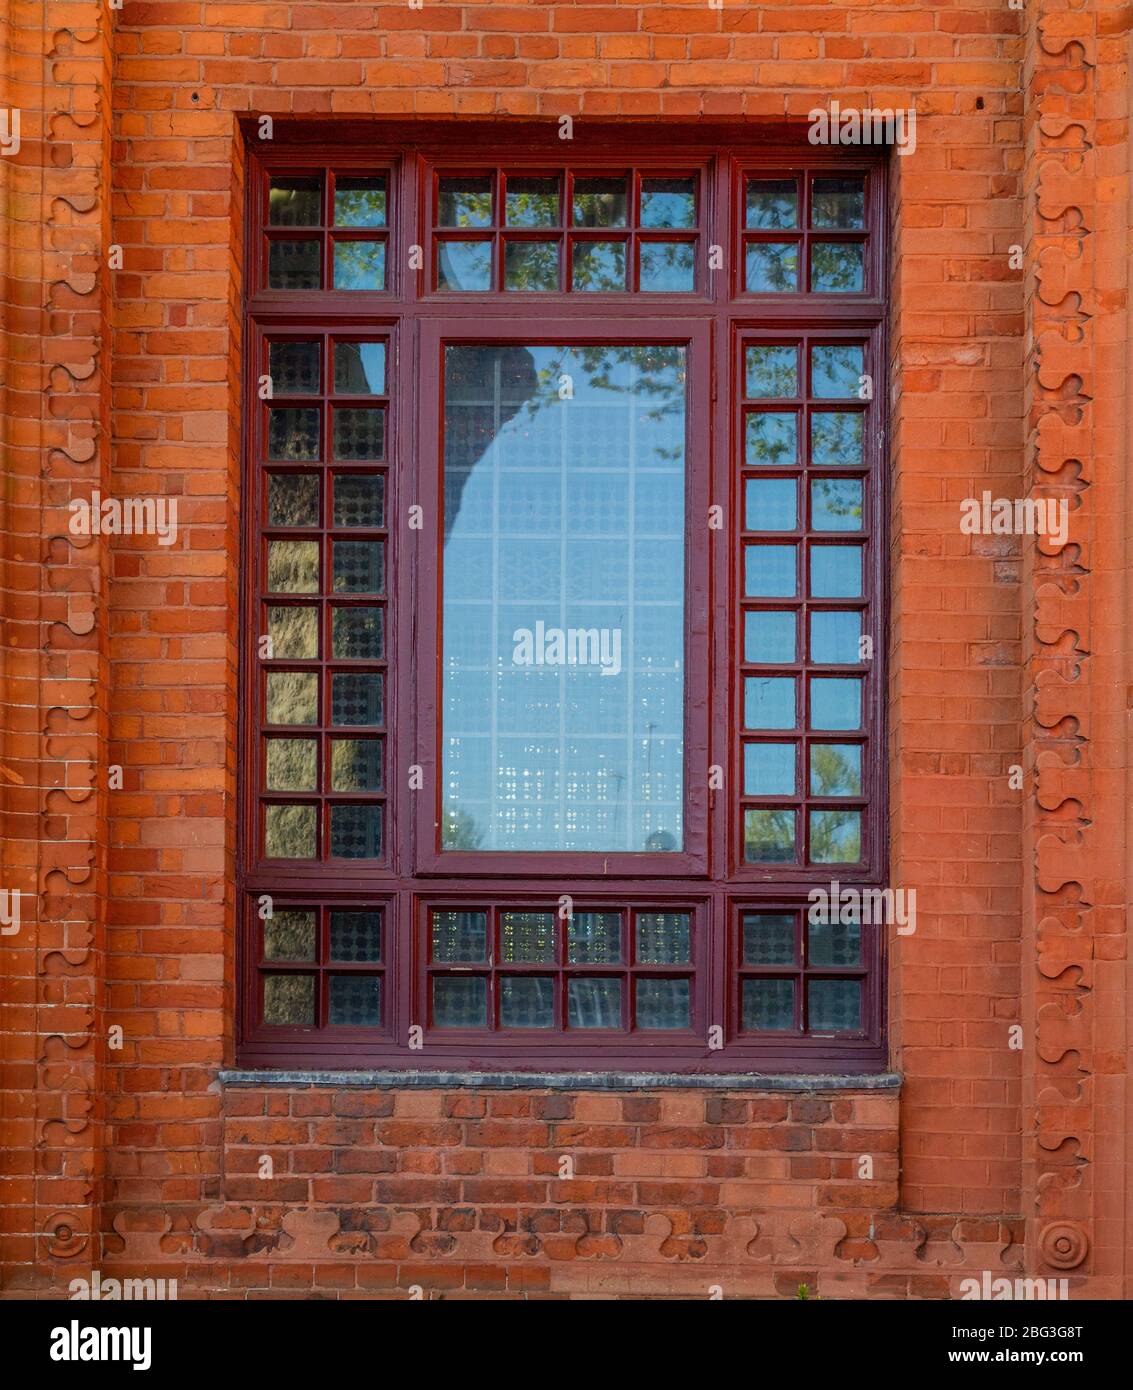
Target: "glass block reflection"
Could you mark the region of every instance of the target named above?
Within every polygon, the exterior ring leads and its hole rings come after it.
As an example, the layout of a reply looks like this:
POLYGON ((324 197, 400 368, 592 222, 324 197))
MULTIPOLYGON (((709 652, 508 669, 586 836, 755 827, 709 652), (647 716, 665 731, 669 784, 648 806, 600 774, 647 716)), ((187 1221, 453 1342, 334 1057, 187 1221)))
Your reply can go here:
POLYGON ((347 739, 337 738, 330 741, 330 788, 337 792, 376 792, 382 790, 382 741, 378 739, 347 739))
POLYGON ((645 292, 692 292, 695 288, 695 245, 690 242, 641 242, 638 289, 645 292))
POLYGON ((329 979, 328 1023, 332 1025, 345 1026, 376 1026, 381 1024, 381 977, 376 975, 332 975, 329 979))
POLYGON ((822 398, 857 398, 861 384, 860 379, 864 370, 864 352, 862 346, 849 344, 815 346, 811 347, 811 391, 814 396, 822 398))
POLYGON ((795 228, 798 222, 798 201, 796 180, 760 180, 752 179, 747 182, 746 195, 745 226, 751 229, 765 229, 774 230, 795 228))
POLYGON ((575 291, 588 292, 615 292, 626 290, 626 250, 624 242, 585 242, 575 241, 573 245, 572 268, 572 287, 575 291))
POLYGON ((349 726, 380 725, 383 721, 383 679, 381 673, 355 673, 336 672, 332 677, 332 724, 336 726, 349 726))
POLYGON ((551 1028, 555 1026, 554 998, 556 981, 551 977, 523 976, 502 976, 499 981, 500 1027, 505 1028, 551 1028))
POLYGON ((317 787, 317 740, 273 739, 266 740, 265 786, 268 791, 315 791, 317 787))
POLYGON ((861 963, 861 928, 859 923, 817 923, 808 921, 808 959, 811 966, 832 967, 855 967, 861 963))
POLYGON ((273 1026, 313 1026, 315 1021, 315 979, 314 975, 287 974, 283 975, 265 975, 264 980, 264 1023, 273 1026))
POLYGON ((330 959, 335 962, 350 963, 362 963, 377 962, 381 960, 382 915, 380 911, 330 911, 330 959))
POLYGON ((624 227, 627 222, 627 188, 625 179, 595 178, 575 178, 573 188, 573 222, 576 227, 624 227))
POLYGON ((311 909, 275 909, 272 915, 263 922, 263 958, 270 961, 314 961, 316 957, 316 912, 311 909))
POLYGON ((794 964, 796 957, 795 919, 794 913, 758 912, 744 912, 742 916, 742 960, 745 965, 777 966, 794 964))
POLYGON ((492 260, 492 245, 491 241, 475 242, 452 242, 438 242, 437 248, 438 268, 438 288, 442 290, 474 292, 491 290, 492 260))
POLYGON ((268 542, 267 573, 267 591, 274 593, 317 593, 319 588, 319 543, 315 541, 282 540, 268 542))
POLYGON ((744 979, 742 983, 741 1004, 742 1028, 746 1031, 780 1031, 794 1029, 795 981, 790 979, 744 979))
POLYGON ((571 1028, 584 1029, 620 1029, 622 1025, 622 980, 615 978, 593 977, 576 977, 568 979, 568 1023, 571 1028))
POLYGON ((382 805, 373 803, 331 804, 330 811, 330 855, 335 858, 356 859, 380 859, 382 852, 382 805))
POLYGON ((746 368, 746 394, 749 399, 768 398, 789 398, 798 395, 798 352, 795 346, 781 345, 748 346, 745 354, 746 368))
POLYGON ((749 611, 744 614, 744 661, 761 664, 777 664, 793 663, 796 658, 796 632, 797 622, 795 612, 789 611, 761 609, 757 611, 749 611))
POLYGON ((269 343, 269 374, 271 378, 273 395, 319 394, 321 378, 320 362, 321 358, 321 343, 317 341, 277 341, 269 343))
POLYGON ((862 812, 855 810, 812 810, 810 814, 809 837, 809 859, 815 863, 855 863, 860 861, 862 848, 862 812))
POLYGON ((276 290, 303 290, 320 288, 322 280, 321 262, 322 248, 320 240, 313 238, 290 240, 273 238, 269 243, 268 260, 268 288, 276 290))
POLYGON ((576 912, 567 924, 568 949, 567 958, 570 963, 610 963, 620 961, 622 957, 621 930, 622 919, 619 913, 576 912))
POLYGON ((314 473, 290 474, 269 474, 268 479, 268 525, 274 527, 294 527, 317 526, 319 522, 319 477, 314 473))
POLYGON ((312 672, 267 672, 265 720, 268 725, 312 725, 317 723, 318 701, 318 676, 312 672))
POLYGON ((653 229, 690 228, 696 226, 696 178, 677 179, 655 178, 643 178, 641 184, 640 227, 653 229))
POLYGON ((842 243, 813 241, 810 248, 810 270, 811 290, 816 293, 860 293, 864 288, 864 246, 860 243, 842 243))
POLYGON ((314 606, 269 605, 267 609, 268 625, 267 631, 271 642, 271 659, 311 660, 318 658, 318 630, 319 609, 314 606))
POLYGON ((864 414, 860 412, 836 412, 815 410, 811 416, 811 463, 819 467, 833 467, 838 466, 861 467, 863 463, 863 444, 864 414))
POLYGON ((340 175, 335 179, 334 222, 340 226, 385 226, 387 218, 387 192, 385 177, 357 177, 340 175))
POLYGON ((810 795, 822 797, 857 796, 862 795, 862 744, 821 744, 813 743, 810 748, 810 795))
POLYGON ((553 962, 556 957, 556 918, 553 912, 503 912, 500 919, 500 959, 505 962, 553 962))
POLYGON ((795 857, 796 812, 790 809, 745 809, 743 818, 744 852, 745 861, 751 863, 776 863, 793 862, 795 857))
POLYGON ((379 291, 385 289, 386 271, 386 246, 384 241, 351 240, 336 240, 333 247, 333 284, 335 289, 352 291, 365 290, 379 291))
POLYGON ((384 395, 386 387, 386 345, 384 341, 357 342, 353 341, 337 341, 334 346, 334 390, 336 394, 359 395, 384 395))
POLYGON ((268 459, 280 461, 316 461, 320 455, 320 412, 318 408, 305 407, 299 408, 276 407, 268 410, 268 459))
POLYGON ((808 982, 807 996, 808 1004, 808 1026, 811 1031, 856 1032, 861 1031, 861 982, 857 980, 823 980, 813 979, 808 982))
POLYGON ((485 913, 472 911, 433 911, 431 915, 431 959, 436 962, 479 962, 486 960, 487 940, 487 918, 485 913))
POLYGON ((799 245, 795 242, 752 242, 745 247, 745 287, 749 293, 783 293, 796 291, 798 287, 798 263, 799 245))
POLYGON ((482 977, 454 976, 434 976, 432 980, 432 1007, 433 1025, 438 1028, 485 1027, 487 1020, 487 981, 482 977))
POLYGON ((690 916, 686 913, 647 913, 637 912, 635 916, 635 959, 642 964, 656 964, 687 963, 690 958, 690 916))
POLYGON ((456 228, 484 227, 492 225, 492 176, 469 177, 465 176, 440 178, 438 190, 438 226, 456 228))
POLYGON ((385 435, 385 407, 337 407, 334 412, 334 433, 333 456, 337 461, 381 461, 384 457, 385 435))
POLYGON ((379 659, 383 654, 383 610, 378 607, 349 606, 332 608, 332 655, 337 658, 360 658, 379 659))
POLYGON ((267 858, 292 859, 314 859, 317 852, 317 810, 316 806, 284 803, 267 805, 264 809, 264 853, 267 858))
POLYGON ((854 230, 864 228, 865 200, 864 182, 861 178, 849 177, 823 177, 814 179, 812 186, 811 207, 811 226, 818 229, 854 230))
POLYGON ((745 427, 745 448, 744 463, 749 466, 794 467, 797 462, 797 415, 793 412, 761 412, 748 412, 745 427))
POLYGON ((560 223, 560 208, 559 179, 555 177, 508 177, 505 205, 505 221, 508 226, 529 228, 554 227, 560 223))
POLYGON ((743 747, 743 795, 748 796, 773 797, 790 797, 795 794, 796 780, 796 752, 794 743, 748 742, 743 747))
POLYGON ((303 177, 276 177, 271 180, 269 191, 268 225, 275 227, 304 227, 320 225, 322 218, 322 179, 318 176, 303 177))
POLYGON ((335 527, 371 527, 380 528, 384 526, 385 481, 381 475, 335 473, 333 485, 333 522, 335 527))
MULTIPOLYGON (((381 594, 384 588, 384 544, 381 540, 363 541, 348 541, 336 539, 333 543, 333 588, 336 593, 356 593, 381 594)), ((347 612, 340 609, 335 612, 347 612)))
POLYGON ((635 1022, 638 1029, 657 1030, 683 1029, 690 1027, 690 988, 688 979, 660 979, 638 978, 635 985, 635 1022))
POLYGON ((530 292, 546 292, 557 291, 559 287, 559 246, 557 242, 509 241, 504 244, 504 288, 509 291, 530 292))

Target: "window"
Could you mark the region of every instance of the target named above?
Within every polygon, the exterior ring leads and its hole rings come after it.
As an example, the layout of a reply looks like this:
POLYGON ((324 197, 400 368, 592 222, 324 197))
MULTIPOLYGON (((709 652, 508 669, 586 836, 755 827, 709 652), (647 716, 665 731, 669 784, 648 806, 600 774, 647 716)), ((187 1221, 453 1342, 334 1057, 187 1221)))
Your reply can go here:
POLYGON ((387 145, 368 136, 311 157, 282 139, 251 151, 243 616, 240 1059, 247 1064, 810 1071, 883 1068, 883 929, 847 903, 815 921, 808 894, 883 887, 886 863, 884 758, 883 164, 834 150, 713 147, 702 134, 631 147, 621 131, 568 148, 540 129, 503 148, 438 129, 387 145))

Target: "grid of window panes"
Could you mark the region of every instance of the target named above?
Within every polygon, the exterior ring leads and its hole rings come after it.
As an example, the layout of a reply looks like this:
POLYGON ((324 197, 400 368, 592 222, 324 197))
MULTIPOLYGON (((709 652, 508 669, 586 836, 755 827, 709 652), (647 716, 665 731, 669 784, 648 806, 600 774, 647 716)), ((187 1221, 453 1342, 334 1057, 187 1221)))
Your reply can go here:
POLYGON ((661 174, 636 170, 588 172, 584 169, 518 171, 495 169, 474 173, 435 173, 432 288, 443 292, 574 293, 691 293, 698 288, 699 173, 661 174))
POLYGON ((358 173, 321 170, 308 174, 274 175, 270 178, 265 223, 266 288, 270 290, 317 290, 382 291, 387 288, 390 213, 388 172, 358 173))
POLYGON ((262 491, 259 610, 259 855, 271 861, 376 860, 383 858, 384 736, 387 699, 388 443, 388 337, 381 333, 272 333, 266 338, 264 368, 272 392, 261 404, 259 476, 262 491))
POLYGON ((861 294, 868 291, 867 177, 865 172, 822 169, 809 171, 759 172, 743 179, 742 238, 742 289, 750 294, 785 295, 800 293, 831 294, 861 294))
POLYGON ((758 907, 740 909, 735 944, 736 1015, 741 1033, 853 1034, 862 1032, 865 1009, 866 970, 862 936, 873 929, 862 926, 860 905, 832 897, 823 908, 758 907))
POLYGON ((384 910, 374 906, 281 906, 277 904, 264 916, 253 899, 248 908, 253 913, 258 969, 260 1022, 271 1027, 308 1029, 344 1027, 375 1028, 382 1027, 386 954, 384 910))
POLYGON ((867 683, 872 638, 868 552, 870 529, 866 413, 870 406, 864 342, 815 333, 743 341, 739 441, 740 511, 739 598, 741 859, 756 866, 858 865, 863 861, 867 774, 867 683))
POLYGON ((693 970, 693 912, 671 908, 580 907, 576 902, 569 917, 557 907, 433 907, 428 910, 423 955, 430 1027, 438 1030, 674 1033, 691 1029, 695 1008, 693 970))

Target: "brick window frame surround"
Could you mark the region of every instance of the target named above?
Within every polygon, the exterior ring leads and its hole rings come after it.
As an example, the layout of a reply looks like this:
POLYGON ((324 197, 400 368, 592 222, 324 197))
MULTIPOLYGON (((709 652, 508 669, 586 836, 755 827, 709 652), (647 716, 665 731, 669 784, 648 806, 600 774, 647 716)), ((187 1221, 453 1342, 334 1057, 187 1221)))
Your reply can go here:
POLYGON ((578 156, 546 130, 486 146, 436 126, 430 135, 389 148, 249 141, 245 363, 240 801, 238 1061, 244 1065, 727 1071, 876 1072, 886 1068, 884 927, 808 933, 806 896, 814 886, 885 887, 888 860, 885 680, 888 503, 885 448, 885 161, 873 152, 674 137, 660 154, 629 136, 578 156), (686 429, 683 843, 675 852, 491 852, 441 847, 440 648, 443 346, 460 343, 679 345, 686 351, 686 429), (559 245, 555 287, 519 293, 507 287, 506 180, 561 179, 557 224, 513 237, 559 245), (272 674, 313 693, 314 719, 295 741, 303 790, 268 789, 267 745, 297 730, 264 722, 272 674), (626 177, 626 225, 608 233, 572 226, 572 182, 626 177), (573 245, 602 236, 625 242, 627 289, 584 290, 572 285, 573 245), (491 181, 490 221, 472 230, 440 227, 439 178, 491 181), (860 724, 850 733, 808 729, 814 680, 860 683, 860 724), (860 417, 860 466, 811 460, 811 421, 832 411, 860 417), (812 555, 837 541, 861 552, 861 595, 839 600, 815 592, 812 555), (643 224, 641 189, 688 178, 696 184, 694 224, 674 231, 643 224), (859 349, 866 397, 831 400, 810 369, 812 347, 859 349), (489 288, 457 291, 443 287, 439 251, 445 239, 486 241, 489 288), (691 289, 645 290, 641 247, 668 237, 691 248, 691 289), (814 614, 848 613, 873 646, 865 661, 815 659, 814 614), (438 1027, 432 1006, 435 976, 482 982, 483 1017, 475 1026, 438 1027), (861 482, 857 530, 816 531, 810 501, 830 478, 861 482), (786 397, 751 392, 750 348, 797 346, 797 387, 786 397), (809 228, 816 181, 833 188, 841 178, 862 187, 861 227, 809 228), (270 186, 304 178, 319 187, 318 221, 272 226, 270 186), (807 758, 813 743, 854 750, 851 795, 823 796, 807 758), (796 420, 796 456, 745 454, 751 416, 771 413, 796 420), (809 291, 817 241, 852 244, 849 291, 809 291), (795 693, 792 726, 745 726, 749 682, 795 693), (620 913, 620 960, 578 961, 572 931, 620 913), (484 933, 481 959, 437 958, 437 923, 450 912, 484 933), (547 954, 525 963, 504 947, 503 920, 532 922, 554 913, 547 954), (272 242, 317 241, 301 258, 319 288, 274 288, 272 242), (302 656, 263 656, 271 609, 305 610, 302 656), (772 657, 745 648, 745 615, 775 611, 795 648, 772 657), (780 187, 796 181, 797 226, 748 211, 748 184, 780 187), (606 1026, 579 1026, 572 981, 590 975, 611 981, 606 1026), (284 806, 285 833, 309 835, 314 857, 298 860, 265 855, 266 809, 284 806), (382 343, 384 379, 335 376, 337 344, 382 343), (745 762, 771 743, 794 769, 792 788, 745 783, 745 762), (335 226, 335 190, 385 182, 384 216, 362 195, 361 225, 335 226), (550 1027, 509 1027, 524 976, 543 980, 550 1027), (267 475, 318 478, 280 494, 306 498, 303 524, 271 512, 267 475), (271 542, 298 542, 272 573, 309 565, 302 591, 267 590, 271 542), (858 860, 806 859, 828 825, 857 836, 858 860), (318 343, 318 383, 309 374, 314 353, 295 354, 285 390, 274 381, 272 345, 318 343), (271 411, 316 411, 273 428, 312 456, 271 461, 271 411), (759 548, 779 570, 782 587, 753 593, 744 555, 759 548), (750 246, 778 245, 775 273, 798 276, 796 290, 748 288, 769 262, 750 246), (345 271, 382 288, 334 288, 336 243, 365 243, 345 271), (642 958, 640 923, 666 923, 683 945, 642 958), (367 725, 335 725, 339 689, 370 703, 367 725), (743 836, 751 812, 771 845, 751 860, 743 836), (334 459, 336 429, 376 457, 334 459), (761 499, 791 496, 794 517, 774 522, 761 499), (362 742, 372 754, 361 789, 348 789, 362 742), (374 858, 330 856, 331 845, 375 850, 374 858), (788 859, 781 836, 793 817, 795 851, 788 859), (339 475, 357 508, 336 501, 339 475), (658 1006, 668 1027, 641 1027, 658 1006), (859 990, 858 1027, 845 1004, 859 990))

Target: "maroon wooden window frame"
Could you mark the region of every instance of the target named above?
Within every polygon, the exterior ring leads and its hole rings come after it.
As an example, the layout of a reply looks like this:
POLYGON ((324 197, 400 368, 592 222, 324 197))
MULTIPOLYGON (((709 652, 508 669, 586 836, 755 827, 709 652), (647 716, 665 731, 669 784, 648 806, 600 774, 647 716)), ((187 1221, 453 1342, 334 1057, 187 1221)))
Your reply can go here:
POLYGON ((868 923, 817 927, 807 919, 808 892, 832 884, 883 887, 887 862, 885 757, 884 160, 796 143, 763 148, 737 130, 668 132, 660 155, 650 139, 594 126, 568 145, 546 127, 499 130, 339 126, 318 134, 301 121, 279 123, 269 147, 249 133, 240 782, 238 1061, 248 1065, 659 1069, 690 1072, 876 1070, 884 1068, 884 930, 868 923), (442 353, 446 344, 680 344, 687 351, 684 840, 678 853, 501 853, 440 848, 442 353), (812 345, 860 348, 862 395, 824 396, 809 370, 812 345), (587 289, 571 278, 575 246, 600 239, 624 245, 625 285, 587 289), (809 692, 820 679, 861 682, 861 715, 854 727, 815 728, 809 692), (777 345, 797 352, 797 390, 751 393, 748 350, 777 345), (574 189, 599 189, 625 179, 625 217, 612 227, 575 224, 574 189), (508 288, 508 245, 545 242, 544 290, 508 288), (657 226, 642 194, 692 181, 695 211, 677 227, 657 226), (683 244, 670 290, 640 288, 642 245, 683 244), (440 179, 491 191, 468 226, 444 225, 440 179), (439 251, 448 241, 483 241, 465 290, 440 279, 439 251), (782 421, 762 454, 749 446, 749 417, 770 413, 795 420, 794 451, 784 449, 782 421), (558 207, 509 222, 508 189, 558 190, 558 207), (794 632, 794 648, 751 648, 747 615, 773 613, 766 631, 794 632), (375 348, 353 352, 336 380, 336 344, 383 344, 384 380, 374 381, 375 348), (789 683, 790 724, 751 722, 751 709, 785 708, 789 683), (276 675, 274 708, 306 723, 267 723, 268 680, 276 675), (836 746, 821 777, 810 765, 814 746, 836 746), (312 849, 303 859, 266 851, 296 842, 312 849), (274 513, 268 479, 286 481, 274 513), (848 634, 869 638, 849 662, 848 634), (768 853, 750 854, 752 824, 768 853), (274 424, 271 411, 309 412, 274 424))

